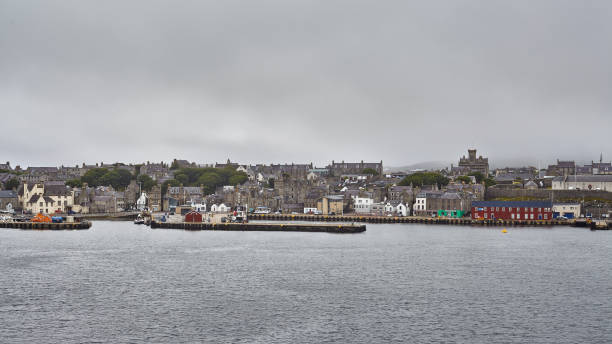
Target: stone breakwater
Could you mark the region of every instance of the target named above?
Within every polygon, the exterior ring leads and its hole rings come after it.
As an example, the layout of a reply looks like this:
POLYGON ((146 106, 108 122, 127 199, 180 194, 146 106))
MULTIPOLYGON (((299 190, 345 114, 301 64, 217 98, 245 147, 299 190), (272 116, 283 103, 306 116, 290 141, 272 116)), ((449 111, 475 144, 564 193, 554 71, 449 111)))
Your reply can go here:
POLYGON ((196 231, 201 230, 236 231, 269 231, 292 232, 323 232, 343 234, 360 233, 366 231, 366 225, 362 224, 308 224, 286 223, 204 223, 196 222, 192 223, 186 222, 172 223, 152 221, 150 225, 152 229, 158 228, 192 230, 196 231))
POLYGON ((41 222, 0 222, 0 228, 9 228, 27 230, 85 230, 91 228, 92 223, 88 221, 83 221, 81 222, 63 223, 41 222))
POLYGON ((476 220, 469 218, 418 217, 414 216, 400 217, 378 216, 340 215, 319 215, 297 214, 249 214, 247 219, 252 220, 285 221, 302 221, 325 222, 378 223, 413 223, 430 224, 453 225, 470 225, 493 226, 541 226, 574 225, 573 221, 541 220, 476 220))

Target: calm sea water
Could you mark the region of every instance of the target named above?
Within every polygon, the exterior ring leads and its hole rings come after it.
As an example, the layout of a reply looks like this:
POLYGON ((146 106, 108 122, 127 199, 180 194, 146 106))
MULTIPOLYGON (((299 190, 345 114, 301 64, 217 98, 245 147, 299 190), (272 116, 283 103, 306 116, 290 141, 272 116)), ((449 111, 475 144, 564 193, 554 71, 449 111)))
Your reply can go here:
POLYGON ((482 228, 412 225, 368 225, 367 233, 352 235, 313 233, 245 232, 191 232, 175 230, 151 230, 125 222, 96 222, 90 231, 57 232, 0 230, 0 340, 4 343, 181 343, 204 342, 261 343, 314 343, 318 342, 367 343, 395 342, 528 343, 612 343, 612 232, 595 232, 572 228, 510 228, 508 234, 502 234, 499 228, 482 228))

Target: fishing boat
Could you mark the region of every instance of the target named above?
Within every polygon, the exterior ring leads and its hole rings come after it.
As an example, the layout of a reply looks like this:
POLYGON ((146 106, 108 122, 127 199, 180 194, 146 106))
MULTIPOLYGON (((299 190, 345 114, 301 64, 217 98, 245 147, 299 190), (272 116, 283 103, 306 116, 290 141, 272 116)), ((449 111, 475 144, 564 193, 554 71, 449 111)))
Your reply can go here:
POLYGON ((134 224, 141 225, 141 224, 145 224, 145 220, 142 216, 141 214, 138 214, 137 218, 134 220, 134 224))

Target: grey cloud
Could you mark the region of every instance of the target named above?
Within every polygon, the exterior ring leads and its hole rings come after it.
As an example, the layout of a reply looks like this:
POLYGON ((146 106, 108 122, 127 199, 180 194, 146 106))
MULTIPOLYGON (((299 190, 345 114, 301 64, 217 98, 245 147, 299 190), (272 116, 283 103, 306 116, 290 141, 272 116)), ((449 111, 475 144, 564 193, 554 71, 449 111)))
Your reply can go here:
POLYGON ((558 158, 584 160, 611 155, 612 103, 612 46, 607 43, 612 34, 612 5, 607 1, 412 1, 248 1, 0 1, 0 109, 4 129, 1 140, 4 159, 25 165, 70 164, 86 161, 156 161, 182 157, 204 163, 228 159, 246 162, 313 162, 320 165, 331 160, 384 160, 386 165, 403 165, 424 161, 455 161, 469 145, 476 147, 495 164, 548 162, 558 158))

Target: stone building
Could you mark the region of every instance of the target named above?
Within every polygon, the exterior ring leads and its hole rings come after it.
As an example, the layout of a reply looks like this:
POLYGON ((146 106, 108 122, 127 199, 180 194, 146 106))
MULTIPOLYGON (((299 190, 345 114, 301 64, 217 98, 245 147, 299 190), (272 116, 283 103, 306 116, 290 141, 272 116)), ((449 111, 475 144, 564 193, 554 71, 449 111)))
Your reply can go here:
POLYGON ((336 176, 346 174, 362 174, 363 170, 368 169, 372 169, 377 171, 378 175, 383 175, 383 164, 382 160, 378 163, 366 163, 362 160, 361 162, 355 163, 346 163, 343 161, 339 163, 332 160, 332 164, 327 167, 331 174, 336 176))
POLYGON ((388 188, 388 199, 394 201, 399 201, 408 204, 412 204, 414 200, 414 192, 412 186, 399 186, 395 185, 388 188))
POLYGON ((342 215, 344 207, 344 195, 328 195, 321 198, 317 203, 317 209, 322 212, 323 215, 329 215, 333 214, 338 215, 342 215))
POLYGON ((161 187, 158 185, 153 186, 153 187, 148 195, 148 204, 149 210, 154 212, 163 211, 162 202, 161 187))
POLYGON ((547 169, 548 175, 555 176, 563 176, 574 175, 576 172, 576 166, 575 161, 561 161, 557 159, 557 163, 554 165, 549 165, 547 169))
POLYGON ((74 203, 74 195, 71 189, 61 183, 36 183, 32 184, 24 183, 20 188, 18 192, 18 196, 24 211, 34 213, 40 213, 51 214, 57 212, 65 213, 71 209, 74 203))
POLYGON ((146 164, 140 167, 140 174, 148 175, 150 177, 154 180, 158 181, 169 178, 169 170, 163 162, 159 163, 160 164, 147 162, 146 164))
POLYGON ((567 176, 559 176, 554 178, 552 182, 552 190, 593 190, 612 191, 612 175, 569 175, 567 176))
MULTIPOLYGON (((169 197, 173 198, 177 200, 179 205, 189 204, 194 203, 200 203, 203 201, 204 191, 202 187, 189 187, 180 186, 176 187, 168 187, 165 197, 169 197)), ((165 206, 164 209, 168 209, 165 206)))
POLYGON ((460 158, 458 166, 460 170, 467 171, 468 173, 473 172, 478 172, 482 173, 485 177, 489 175, 489 167, 488 158, 484 158, 481 156, 477 157, 476 155, 477 149, 468 149, 468 157, 464 156, 460 158))
POLYGON ((22 206, 19 202, 19 198, 17 193, 12 190, 0 190, 0 211, 10 211, 8 212, 14 211, 21 210, 22 206))

